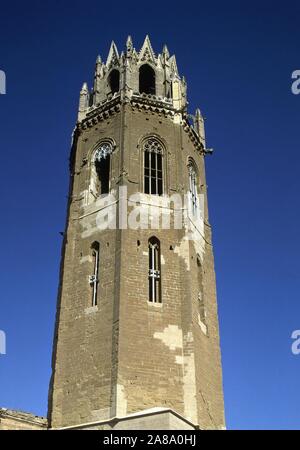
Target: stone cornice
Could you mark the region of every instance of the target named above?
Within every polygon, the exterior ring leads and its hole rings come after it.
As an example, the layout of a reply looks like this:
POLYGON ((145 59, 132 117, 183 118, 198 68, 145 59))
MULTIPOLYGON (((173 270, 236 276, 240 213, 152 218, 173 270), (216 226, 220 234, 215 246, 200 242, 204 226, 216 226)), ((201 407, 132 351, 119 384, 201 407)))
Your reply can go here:
POLYGON ((151 95, 146 96, 144 95, 133 95, 131 99, 131 105, 133 109, 142 110, 151 112, 161 114, 167 117, 173 118, 177 111, 174 109, 172 104, 168 102, 151 95))
POLYGON ((43 417, 37 416, 33 414, 24 412, 23 411, 9 410, 11 409, 0 408, 0 420, 3 419, 10 419, 22 422, 29 424, 40 426, 42 428, 47 428, 47 419, 43 417))
POLYGON ((121 103, 120 95, 117 95, 101 104, 91 107, 87 112, 85 118, 78 122, 77 125, 80 130, 84 130, 93 126, 99 122, 106 119, 120 111, 121 103))
POLYGON ((184 118, 182 123, 183 129, 188 135, 191 141, 195 146, 195 147, 201 154, 205 155, 211 153, 211 152, 206 150, 201 142, 199 137, 198 135, 192 126, 188 123, 187 118, 184 118))
POLYGON ((188 123, 186 111, 178 110, 173 107, 172 101, 166 98, 143 94, 133 93, 130 99, 122 100, 120 95, 116 95, 102 103, 89 108, 84 119, 78 122, 77 125, 79 131, 88 129, 100 122, 120 112, 122 103, 125 104, 130 104, 133 110, 143 111, 147 111, 152 113, 156 113, 172 120, 173 120, 175 115, 182 117, 180 121, 184 131, 188 134, 189 138, 194 145, 197 151, 204 155, 210 153, 210 152, 205 149, 198 135, 192 126, 188 123))

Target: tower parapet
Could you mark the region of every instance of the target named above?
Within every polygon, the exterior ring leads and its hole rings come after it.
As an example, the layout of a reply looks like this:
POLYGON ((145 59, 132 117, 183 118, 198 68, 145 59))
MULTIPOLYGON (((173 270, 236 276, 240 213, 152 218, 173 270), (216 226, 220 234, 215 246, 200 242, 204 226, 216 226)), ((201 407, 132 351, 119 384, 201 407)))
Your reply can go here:
MULTIPOLYGON (((184 121, 189 125, 187 118, 187 87, 185 78, 180 76, 177 65, 175 55, 171 56, 166 44, 160 54, 156 55, 152 47, 149 37, 145 38, 143 45, 139 51, 134 48, 132 39, 129 35, 126 42, 125 50, 119 54, 116 44, 112 41, 106 62, 103 62, 100 56, 97 57, 95 69, 93 87, 89 90, 86 82, 80 93, 80 103, 78 115, 78 122, 84 126, 85 120, 97 117, 97 113, 108 111, 117 104, 124 103, 130 103, 135 107, 148 109, 166 114, 175 122, 180 123, 184 121)), ((198 129, 194 126, 194 130, 198 133, 198 129)))

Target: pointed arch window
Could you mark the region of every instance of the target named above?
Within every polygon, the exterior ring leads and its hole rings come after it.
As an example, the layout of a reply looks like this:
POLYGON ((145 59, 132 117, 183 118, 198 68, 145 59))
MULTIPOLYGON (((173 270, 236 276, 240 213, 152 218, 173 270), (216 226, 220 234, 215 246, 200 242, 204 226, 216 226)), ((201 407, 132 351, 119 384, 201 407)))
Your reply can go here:
POLYGON ((112 94, 119 92, 120 86, 120 74, 119 70, 115 69, 111 71, 109 75, 108 80, 110 88, 112 94))
POLYGON ((149 250, 149 302, 156 303, 161 303, 161 270, 160 241, 155 237, 150 237, 148 246, 149 250))
POLYGON ((100 246, 98 242, 94 242, 91 247, 92 256, 93 268, 93 274, 89 276, 89 279, 90 285, 92 289, 92 306, 97 306, 98 302, 98 294, 99 272, 99 264, 100 246))
POLYGON ((197 216, 198 212, 199 205, 198 204, 198 200, 197 183, 198 175, 196 166, 193 160, 189 160, 188 166, 189 186, 189 191, 190 203, 191 211, 193 216, 197 216))
POLYGON ((148 138, 144 143, 143 147, 144 153, 144 191, 146 194, 157 195, 163 195, 163 148, 160 142, 155 138, 148 138))
POLYGON ((148 64, 144 64, 140 67, 139 72, 139 92, 142 93, 154 95, 156 94, 155 79, 155 72, 153 68, 148 64))
POLYGON ((98 178, 98 188, 97 188, 99 195, 108 194, 110 186, 110 167, 111 155, 113 151, 113 146, 111 142, 107 141, 101 143, 95 153, 94 161, 97 174, 98 178))

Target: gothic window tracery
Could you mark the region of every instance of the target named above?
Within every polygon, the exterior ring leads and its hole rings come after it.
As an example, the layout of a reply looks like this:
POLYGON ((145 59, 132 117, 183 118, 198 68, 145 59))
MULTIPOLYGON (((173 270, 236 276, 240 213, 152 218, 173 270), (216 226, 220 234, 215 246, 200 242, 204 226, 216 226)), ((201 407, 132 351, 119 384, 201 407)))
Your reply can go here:
POLYGON ((103 141, 96 150, 94 158, 94 162, 97 174, 98 179, 97 180, 97 187, 96 189, 99 195, 108 194, 110 186, 110 167, 111 155, 114 149, 113 144, 109 141, 103 141))
POLYGON ((113 151, 113 146, 111 142, 109 142, 103 141, 98 148, 95 153, 95 162, 99 162, 103 159, 106 159, 113 151))
POLYGON ((163 148, 161 143, 155 137, 150 137, 145 141, 143 146, 144 154, 144 191, 146 194, 157 195, 163 195, 163 148))

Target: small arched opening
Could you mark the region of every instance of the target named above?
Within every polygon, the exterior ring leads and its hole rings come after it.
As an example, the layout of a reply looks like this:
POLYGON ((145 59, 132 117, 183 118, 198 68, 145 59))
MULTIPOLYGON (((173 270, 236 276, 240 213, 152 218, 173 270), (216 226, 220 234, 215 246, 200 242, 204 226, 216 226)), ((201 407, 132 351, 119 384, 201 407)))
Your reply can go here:
POLYGON ((94 162, 97 175, 97 183, 96 190, 98 195, 103 195, 109 193, 110 185, 110 169, 111 155, 113 151, 113 146, 110 142, 103 141, 100 145, 95 154, 94 162))
POLYGON ((156 91, 155 86, 155 72, 153 68, 148 64, 145 64, 140 67, 139 72, 139 92, 142 93, 148 94, 155 95, 156 91))
POLYGON ((111 71, 109 75, 108 80, 110 88, 112 94, 119 92, 120 86, 120 72, 116 69, 115 69, 111 71))

